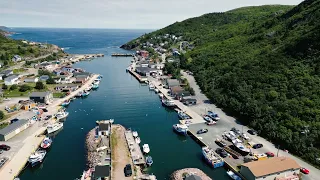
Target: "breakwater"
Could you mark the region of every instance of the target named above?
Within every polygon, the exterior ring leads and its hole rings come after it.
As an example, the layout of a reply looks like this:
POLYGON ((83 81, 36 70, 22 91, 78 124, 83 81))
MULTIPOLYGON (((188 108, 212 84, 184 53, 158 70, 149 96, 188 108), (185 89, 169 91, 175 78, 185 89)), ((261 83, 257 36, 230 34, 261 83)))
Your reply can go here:
POLYGON ((114 53, 110 55, 113 57, 134 57, 134 55, 133 54, 125 53, 114 53))
POLYGON ((183 168, 185 169, 178 170, 173 172, 171 176, 171 180, 183 180, 187 177, 191 175, 195 175, 200 177, 201 179, 202 180, 213 180, 208 176, 204 173, 204 172, 199 169, 195 168, 183 168))
POLYGON ((97 128, 92 128, 94 129, 90 130, 86 137, 86 143, 85 141, 87 153, 86 159, 87 163, 86 164, 87 168, 91 168, 95 167, 99 162, 100 164, 99 154, 96 150, 98 146, 100 140, 95 138, 97 128))

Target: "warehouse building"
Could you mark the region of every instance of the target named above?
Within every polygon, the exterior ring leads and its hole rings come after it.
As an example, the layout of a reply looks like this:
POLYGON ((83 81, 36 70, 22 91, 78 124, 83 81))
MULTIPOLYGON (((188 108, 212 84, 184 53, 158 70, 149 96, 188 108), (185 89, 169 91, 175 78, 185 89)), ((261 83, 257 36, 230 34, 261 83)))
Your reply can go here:
POLYGON ((0 141, 6 141, 10 139, 21 132, 29 127, 29 121, 27 120, 22 119, 22 120, 17 121, 0 130, 0 141))
POLYGON ((53 100, 53 94, 50 92, 33 92, 30 96, 30 100, 32 100, 37 103, 41 103, 50 104, 53 100))

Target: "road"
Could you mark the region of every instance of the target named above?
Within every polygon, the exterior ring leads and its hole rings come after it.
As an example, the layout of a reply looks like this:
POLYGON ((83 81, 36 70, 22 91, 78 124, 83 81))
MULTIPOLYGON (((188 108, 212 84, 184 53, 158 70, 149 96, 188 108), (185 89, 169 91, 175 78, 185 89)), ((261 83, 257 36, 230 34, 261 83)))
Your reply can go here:
MULTIPOLYGON (((219 108, 213 104, 209 104, 209 99, 202 93, 193 76, 190 75, 183 71, 181 71, 182 75, 187 79, 190 85, 194 90, 196 95, 195 96, 195 97, 198 101, 199 105, 189 107, 200 114, 204 114, 209 110, 214 111, 212 112, 218 113, 221 119, 218 123, 222 125, 222 127, 226 129, 224 130, 229 130, 233 127, 235 127, 241 131, 245 132, 250 129, 249 127, 241 125, 242 124, 233 117, 229 116, 219 108)), ((292 155, 291 154, 281 150, 279 150, 279 156, 284 156, 289 157, 293 159, 302 167, 304 167, 310 170, 310 174, 308 175, 303 175, 302 179, 305 180, 318 180, 320 176, 320 170, 305 162, 299 158, 292 155)), ((259 136, 257 136, 249 135, 250 139, 255 143, 259 143, 263 144, 264 147, 258 150, 260 151, 277 153, 277 149, 274 144, 259 136)))
MULTIPOLYGON (((7 68, 6 70, 20 69, 25 63, 26 61, 22 61, 14 65, 7 68)), ((51 53, 41 56, 39 56, 39 57, 28 60, 27 61, 34 61, 45 58, 51 55, 53 53, 51 53)))

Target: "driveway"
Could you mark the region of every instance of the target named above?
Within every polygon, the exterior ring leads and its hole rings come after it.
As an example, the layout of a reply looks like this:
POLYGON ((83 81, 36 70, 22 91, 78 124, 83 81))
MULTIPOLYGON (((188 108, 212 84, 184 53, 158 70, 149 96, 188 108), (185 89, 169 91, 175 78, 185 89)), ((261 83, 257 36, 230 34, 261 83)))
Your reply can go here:
MULTIPOLYGON (((198 100, 198 104, 195 106, 190 106, 191 109, 200 114, 206 114, 207 111, 210 110, 216 113, 218 113, 221 119, 218 123, 219 123, 220 128, 222 128, 226 130, 230 130, 233 127, 235 127, 241 131, 246 132, 251 128, 248 127, 243 125, 233 117, 229 116, 225 113, 219 108, 213 104, 211 104, 208 98, 203 94, 202 93, 193 76, 192 76, 188 74, 183 71, 181 71, 182 75, 187 79, 190 85, 194 90, 196 95, 195 94, 195 98, 198 100)), ((320 176, 320 170, 305 162, 299 158, 292 155, 291 154, 281 150, 279 150, 279 156, 284 156, 289 157, 293 159, 302 167, 304 167, 310 170, 310 174, 308 175, 303 175, 302 178, 304 180, 318 180, 320 176)), ((264 147, 260 149, 258 153, 263 151, 266 152, 272 152, 276 154, 278 150, 277 149, 274 144, 259 136, 254 136, 247 133, 253 143, 261 143, 264 147)))

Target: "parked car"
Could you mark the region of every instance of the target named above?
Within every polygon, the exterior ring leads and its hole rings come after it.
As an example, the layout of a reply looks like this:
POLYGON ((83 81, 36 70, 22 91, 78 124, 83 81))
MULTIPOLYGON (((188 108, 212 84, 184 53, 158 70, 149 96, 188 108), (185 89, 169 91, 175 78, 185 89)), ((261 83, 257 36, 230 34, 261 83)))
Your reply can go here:
POLYGON ((266 152, 265 154, 269 157, 274 157, 274 153, 270 152, 266 152))
POLYGON ((224 147, 228 145, 222 140, 218 140, 218 139, 214 142, 217 142, 215 143, 221 147, 224 147))
POLYGON ((12 148, 10 146, 3 144, 1 145, 0 146, 0 150, 3 150, 8 151, 12 148))
POLYGON ((45 120, 50 120, 52 117, 52 115, 47 115, 45 118, 45 120))
POLYGON ((249 129, 247 132, 252 135, 256 135, 257 133, 258 132, 252 129, 249 129))
POLYGON ((126 177, 130 177, 132 174, 132 169, 130 164, 127 164, 124 169, 125 178, 126 177))
POLYGON ((263 145, 261 144, 256 144, 252 146, 254 147, 252 148, 257 149, 263 147, 263 145))
POLYGON ((228 154, 225 150, 221 148, 217 148, 216 151, 216 153, 220 155, 220 156, 224 158, 228 156, 228 154))
POLYGON ((302 167, 300 170, 301 172, 305 174, 309 174, 311 172, 307 169, 302 167))
POLYGON ((208 129, 201 129, 197 131, 197 134, 201 134, 209 132, 208 131, 208 129))

